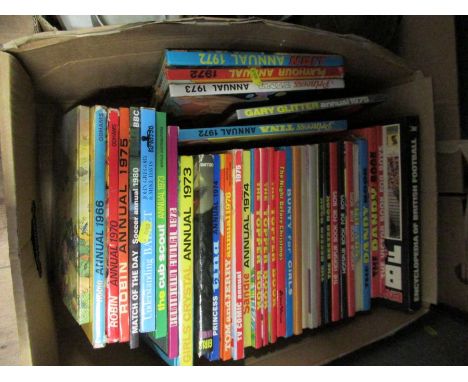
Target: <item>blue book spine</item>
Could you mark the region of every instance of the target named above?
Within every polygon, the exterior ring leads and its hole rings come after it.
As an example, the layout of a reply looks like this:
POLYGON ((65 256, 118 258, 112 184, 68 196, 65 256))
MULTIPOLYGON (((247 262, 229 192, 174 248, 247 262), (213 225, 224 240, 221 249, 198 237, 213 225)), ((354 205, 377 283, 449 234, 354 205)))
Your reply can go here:
POLYGON ((360 248, 361 252, 362 261, 363 293, 363 310, 366 311, 370 310, 371 300, 371 285, 370 262, 370 215, 369 206, 368 183, 368 144, 366 139, 358 139, 359 157, 359 191, 360 195, 359 202, 359 218, 360 222, 359 229, 359 239, 361 244, 360 248))
POLYGON ((286 293, 286 337, 289 337, 293 335, 293 232, 292 209, 292 186, 293 182, 292 151, 291 147, 285 147, 286 155, 286 230, 285 228, 286 236, 286 249, 285 253, 286 267, 285 287, 286 293))
POLYGON ((94 312, 93 323, 93 342, 95 347, 104 347, 106 342, 105 329, 105 302, 106 280, 106 245, 105 241, 106 223, 105 213, 106 191, 106 145, 107 123, 107 112, 105 108, 97 106, 95 109, 94 122, 94 195, 93 206, 94 210, 93 233, 93 267, 94 289, 93 308, 94 312))
POLYGON ((225 141, 231 139, 235 139, 239 140, 244 139, 248 140, 254 138, 269 138, 282 137, 294 135, 312 134, 343 131, 347 129, 347 120, 337 120, 335 121, 309 122, 262 125, 238 126, 202 128, 188 129, 181 129, 179 135, 179 141, 183 143, 193 143, 214 142, 225 141))
POLYGON ((213 250, 213 322, 212 329, 213 327, 212 337, 213 345, 211 353, 209 355, 209 360, 214 361, 219 360, 220 355, 219 352, 219 336, 220 298, 220 291, 219 287, 220 283, 220 208, 220 156, 216 154, 214 155, 213 180, 213 250))
POLYGON ((155 236, 155 220, 156 216, 155 205, 155 137, 156 114, 153 109, 141 108, 141 157, 140 161, 141 173, 141 178, 140 191, 141 195, 140 212, 140 227, 139 240, 141 244, 140 251, 141 264, 140 265, 140 332, 144 333, 155 331, 155 289, 156 285, 155 280, 156 259, 155 236))
POLYGON ((271 53, 253 52, 204 51, 195 51, 167 50, 165 55, 166 65, 171 66, 227 67, 294 67, 343 66, 343 57, 336 55, 304 54, 271 53))

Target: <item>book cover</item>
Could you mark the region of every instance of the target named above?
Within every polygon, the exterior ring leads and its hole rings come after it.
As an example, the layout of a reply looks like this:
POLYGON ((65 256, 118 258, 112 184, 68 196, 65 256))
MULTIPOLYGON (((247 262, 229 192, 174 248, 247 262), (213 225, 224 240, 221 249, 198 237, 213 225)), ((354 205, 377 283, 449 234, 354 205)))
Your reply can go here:
POLYGON ((233 302, 232 293, 232 252, 233 214, 232 216, 233 190, 232 174, 233 168, 233 157, 231 152, 226 152, 225 157, 224 186, 224 231, 225 235, 224 240, 224 258, 223 262, 224 272, 224 301, 224 316, 224 325, 223 329, 224 335, 221 359, 226 361, 232 358, 231 352, 233 339, 232 334, 232 306, 233 302))
POLYGON ((294 259, 293 252, 293 177, 293 159, 292 148, 290 146, 285 147, 286 159, 286 170, 285 168, 286 176, 285 182, 286 196, 286 208, 285 217, 286 221, 285 236, 285 251, 286 261, 285 282, 286 300, 285 298, 286 321, 286 332, 285 336, 289 337, 293 335, 293 270, 294 268, 293 263, 294 259))
POLYGON ((255 348, 259 348, 263 346, 263 281, 263 240, 262 197, 261 159, 260 149, 258 148, 253 149, 254 164, 253 168, 254 176, 253 204, 254 230, 254 243, 255 265, 255 348))
POLYGON ((194 157, 194 259, 194 318, 195 348, 199 357, 203 356, 208 357, 212 350, 213 346, 213 255, 213 193, 214 159, 212 154, 199 154, 194 157))
POLYGON ((118 280, 119 278, 119 342, 129 342, 130 329, 129 328, 129 226, 129 165, 130 135, 129 126, 130 120, 128 108, 119 108, 119 115, 120 126, 119 137, 119 187, 118 220, 119 224, 118 231, 118 245, 119 267, 118 280))
POLYGON ((242 126, 236 126, 187 129, 180 130, 179 141, 183 144, 195 144, 211 142, 219 143, 244 140, 251 141, 255 139, 264 140, 262 139, 289 137, 300 135, 337 132, 347 130, 347 120, 338 120, 334 121, 312 122, 279 124, 242 126))
POLYGON ((270 273, 269 264, 270 239, 269 224, 269 197, 270 199, 269 175, 268 148, 260 148, 260 172, 261 194, 260 206, 262 221, 262 297, 263 301, 262 308, 262 334, 263 346, 268 345, 270 338, 269 334, 270 326, 270 312, 271 306, 269 292, 270 283, 269 282, 270 273))
POLYGON ((178 303, 179 296, 178 285, 178 269, 179 265, 178 246, 178 181, 178 126, 168 126, 167 135, 167 202, 168 252, 168 323, 167 350, 167 354, 169 358, 176 358, 179 354, 179 328, 178 303))
POLYGON ((251 284, 251 267, 253 263, 252 246, 251 204, 252 203, 251 198, 252 194, 251 187, 251 154, 249 150, 242 150, 242 216, 243 270, 242 286, 243 298, 243 313, 244 335, 244 347, 248 347, 252 346, 252 314, 251 307, 252 297, 251 293, 253 292, 251 284))
POLYGON ((106 334, 105 330, 106 322, 106 259, 107 255, 106 234, 106 152, 107 126, 107 108, 100 106, 94 106, 91 110, 91 127, 92 125, 90 145, 91 177, 90 183, 92 207, 90 216, 91 222, 90 237, 92 241, 91 265, 92 265, 91 273, 93 280, 93 285, 91 319, 91 330, 85 329, 87 331, 94 348, 104 347, 106 343, 106 334))
POLYGON ((129 266, 130 290, 130 348, 135 350, 139 345, 139 312, 140 266, 140 244, 138 240, 139 227, 140 219, 139 215, 140 205, 140 125, 141 121, 140 108, 136 107, 130 107, 130 151, 129 174, 129 189, 130 193, 129 200, 129 248, 130 262, 129 266))
POLYGON ((354 220, 356 205, 356 197, 354 189, 354 143, 351 141, 345 141, 344 144, 345 168, 344 172, 345 178, 346 224, 346 268, 347 284, 346 288, 347 292, 347 297, 348 317, 353 317, 356 311, 355 302, 355 285, 354 274, 355 270, 354 266, 355 248, 355 218, 354 220))
POLYGON ((278 163, 274 148, 268 148, 267 154, 268 162, 268 176, 269 198, 268 202, 269 218, 269 241, 268 274, 269 279, 268 282, 269 309, 268 308, 269 320, 269 343, 275 343, 277 339, 277 265, 277 248, 278 244, 277 231, 277 223, 278 175, 278 163))
POLYGON ((243 169, 242 150, 236 149, 232 151, 233 159, 233 163, 232 176, 233 180, 232 215, 232 225, 233 229, 232 242, 232 327, 233 339, 232 356, 235 361, 244 358, 244 342, 243 287, 243 263, 244 261, 243 254, 243 169))
POLYGON ((277 216, 276 235, 278 244, 277 247, 277 326, 278 327, 277 334, 280 337, 286 337, 286 151, 280 148, 276 153, 278 166, 277 185, 277 216))
POLYGON ((252 52, 223 51, 213 50, 209 51, 195 50, 166 50, 165 55, 165 64, 169 66, 210 67, 214 66, 227 67, 239 67, 287 66, 314 67, 343 66, 343 58, 338 55, 308 54, 296 53, 274 53, 252 52))
POLYGON ((118 342, 120 337, 119 314, 119 208, 119 109, 108 109, 107 132, 107 173, 106 177, 107 181, 107 215, 108 219, 107 230, 107 249, 108 255, 107 268, 106 301, 106 328, 107 340, 109 343, 118 342))
POLYGON ((156 286, 155 297, 156 301, 155 312, 155 331, 153 334, 156 339, 161 339, 163 344, 163 349, 167 347, 167 329, 168 325, 167 292, 167 189, 167 135, 166 114, 162 112, 156 112, 156 150, 155 154, 156 194, 156 205, 155 209, 156 217, 155 221, 156 225, 155 229, 156 249, 156 286))
POLYGON ((57 271, 60 282, 61 295, 64 303, 76 321, 80 324, 86 324, 90 322, 90 307, 92 289, 90 277, 91 246, 90 235, 90 179, 91 175, 90 166, 90 135, 93 127, 90 123, 90 108, 79 105, 64 116, 58 139, 58 148, 56 160, 57 168, 57 216, 56 229, 58 233, 58 243, 60 250, 59 262, 57 271))
POLYGON ((179 244, 179 297, 180 301, 179 306, 180 327, 179 338, 179 358, 181 366, 191 366, 193 363, 193 335, 194 331, 193 326, 193 319, 194 297, 193 289, 194 285, 193 279, 194 261, 193 241, 194 229, 194 213, 193 198, 194 194, 193 179, 194 174, 193 157, 189 156, 180 156, 179 169, 178 214, 179 244))
POLYGON ((220 225, 220 210, 221 206, 220 199, 220 181, 221 163, 219 154, 215 154, 213 160, 213 196, 212 231, 213 235, 212 239, 213 245, 213 257, 212 261, 213 273, 213 280, 212 291, 213 295, 212 306, 212 314, 213 320, 212 319, 213 334, 212 332, 213 343, 212 350, 208 357, 210 361, 214 361, 219 360, 220 354, 220 306, 221 308, 220 299, 220 225))
POLYGON ((302 244, 301 229, 297 229, 301 226, 302 203, 301 196, 301 184, 302 180, 301 175, 301 151, 300 147, 296 146, 292 148, 293 160, 293 228, 293 332, 296 336, 302 333, 302 244))
POLYGON ((341 316, 340 311, 340 253, 339 244, 340 240, 339 225, 339 207, 338 184, 338 172, 340 171, 338 161, 338 142, 333 142, 329 144, 330 149, 329 153, 330 163, 329 167, 330 175, 330 229, 331 251, 331 321, 334 322, 339 321, 341 316))
POLYGON ((166 80, 170 83, 205 83, 216 82, 220 83, 253 81, 274 81, 291 80, 314 79, 326 79, 343 78, 344 74, 344 69, 341 65, 336 67, 280 67, 258 68, 254 67, 244 68, 240 67, 236 68, 223 67, 217 68, 165 68, 165 72, 166 80))
POLYGON ((140 253, 140 332, 144 333, 155 331, 155 313, 156 301, 155 296, 156 284, 155 280, 156 276, 156 266, 155 223, 156 215, 155 211, 156 201, 155 197, 156 193, 155 184, 155 136, 156 114, 154 109, 146 108, 141 108, 141 150, 140 167, 141 171, 140 186, 140 225, 139 238, 141 255, 140 253))

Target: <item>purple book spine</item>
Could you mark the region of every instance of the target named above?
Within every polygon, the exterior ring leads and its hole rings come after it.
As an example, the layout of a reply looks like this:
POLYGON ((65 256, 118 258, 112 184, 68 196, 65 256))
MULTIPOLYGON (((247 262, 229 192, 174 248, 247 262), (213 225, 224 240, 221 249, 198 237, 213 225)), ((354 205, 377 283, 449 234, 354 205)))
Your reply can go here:
POLYGON ((168 347, 168 358, 174 358, 178 356, 178 334, 179 330, 178 309, 178 213, 178 140, 178 126, 168 126, 167 147, 167 196, 168 218, 168 239, 169 249, 168 270, 169 292, 169 310, 168 347))

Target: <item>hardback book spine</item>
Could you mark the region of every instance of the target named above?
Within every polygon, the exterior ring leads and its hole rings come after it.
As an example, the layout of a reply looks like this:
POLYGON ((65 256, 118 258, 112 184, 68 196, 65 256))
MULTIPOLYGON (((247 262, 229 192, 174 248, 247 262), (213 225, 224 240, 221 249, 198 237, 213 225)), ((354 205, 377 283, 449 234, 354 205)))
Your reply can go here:
POLYGON ((141 121, 140 110, 137 106, 130 108, 130 148, 129 181, 130 192, 129 203, 129 230, 130 234, 129 245, 130 262, 129 266, 130 290, 130 348, 135 350, 139 345, 139 284, 140 280, 139 276, 140 268, 140 244, 138 240, 139 227, 140 186, 140 125, 141 121))
POLYGON ((146 108, 141 108, 141 126, 140 130, 141 136, 141 153, 140 166, 141 170, 140 187, 141 198, 140 209, 140 225, 139 238, 141 255, 140 256, 140 333, 155 332, 155 290, 156 286, 155 279, 156 274, 155 269, 156 256, 155 243, 155 207, 156 203, 155 194, 155 133, 156 115, 154 109, 146 108))
POLYGON ((362 244, 361 239, 361 207, 362 189, 360 186, 361 181, 359 163, 360 156, 358 143, 355 141, 353 145, 353 185, 355 198, 354 219, 354 269, 355 291, 355 310, 358 312, 363 310, 363 261, 361 247, 362 244))
POLYGON ((231 152, 226 152, 225 157, 224 188, 224 228, 225 232, 224 249, 224 301, 224 328, 223 326, 224 335, 223 350, 220 358, 225 361, 231 359, 232 337, 232 268, 232 223, 232 187, 232 164, 233 160, 231 152))
POLYGON ((259 68, 172 68, 170 67, 165 69, 165 76, 169 83, 211 83, 216 82, 220 83, 237 82, 250 82, 259 77, 261 81, 305 80, 308 79, 324 79, 343 78, 344 74, 344 69, 341 65, 337 67, 299 67, 289 68, 281 67, 259 68))
POLYGON ((217 95, 233 95, 253 93, 265 93, 289 91, 295 91, 316 90, 344 88, 344 79, 303 79, 301 80, 269 81, 258 83, 250 82, 206 83, 201 84, 173 83, 169 83, 169 93, 170 97, 187 97, 217 95))
POLYGON ((254 164, 253 168, 254 178, 253 186, 254 232, 255 276, 255 299, 256 303, 255 308, 255 348, 259 348, 263 346, 263 281, 263 241, 262 196, 261 162, 260 148, 253 149, 254 164))
POLYGON ((205 128, 181 129, 178 140, 182 143, 194 144, 210 142, 228 142, 234 140, 247 140, 273 138, 290 137, 296 135, 331 133, 347 130, 347 120, 337 120, 335 121, 312 122, 298 123, 270 124, 243 126, 225 126, 205 128))
POLYGON ((195 282, 194 295, 194 319, 195 341, 196 351, 199 357, 203 356, 208 357, 212 349, 213 345, 212 337, 213 331, 213 294, 212 290, 213 280, 213 184, 214 162, 213 155, 207 154, 201 154, 194 157, 194 260, 194 278, 195 282))
POLYGON ((269 308, 271 309, 269 302, 269 249, 270 251, 269 241, 270 237, 269 232, 269 191, 270 191, 268 183, 268 152, 267 148, 260 148, 260 171, 261 193, 261 202, 260 206, 262 219, 262 297, 263 301, 262 308, 262 331, 263 347, 269 344, 269 330, 270 326, 269 313, 269 308))
POLYGON ((248 347, 252 346, 252 313, 251 308, 252 296, 251 279, 252 253, 252 236, 251 213, 252 194, 251 183, 251 154, 249 150, 244 150, 242 153, 242 232, 243 254, 243 276, 242 281, 243 303, 244 344, 244 347, 248 347))
POLYGON ((193 186, 193 178, 194 172, 192 156, 181 156, 179 167, 179 189, 178 194, 179 216, 178 220, 179 238, 179 294, 180 298, 179 309, 180 324, 179 343, 179 358, 181 366, 191 366, 193 363, 193 297, 193 259, 194 253, 193 249, 194 221, 193 195, 194 191, 193 186))
POLYGON ((216 153, 213 157, 213 193, 212 226, 212 231, 213 235, 212 239, 213 243, 212 249, 213 253, 212 265, 213 269, 213 281, 212 318, 213 316, 212 323, 213 331, 212 335, 213 341, 212 349, 208 357, 210 361, 215 361, 220 359, 220 337, 219 333, 220 329, 220 276, 220 198, 220 155, 216 153))
POLYGON ((57 143, 58 155, 54 162, 57 166, 54 170, 61 176, 57 178, 57 199, 56 203, 57 219, 55 228, 57 233, 57 247, 61 250, 57 269, 60 282, 60 291, 64 303, 79 325, 90 323, 90 302, 92 290, 90 283, 90 256, 91 252, 90 243, 90 175, 90 132, 93 127, 90 123, 90 111, 88 107, 78 106, 64 116, 57 143))
POLYGON ((98 348, 104 347, 106 343, 106 334, 105 330, 106 322, 106 259, 107 255, 106 230, 106 150, 107 124, 107 109, 101 106, 96 106, 91 109, 92 130, 91 131, 91 146, 90 150, 91 158, 91 191, 92 195, 91 199, 92 203, 91 216, 92 231, 90 236, 92 240, 92 254, 91 258, 93 283, 92 304, 92 312, 91 319, 92 325, 91 336, 93 347, 98 348))
POLYGON ((331 240, 331 199, 330 176, 330 144, 324 144, 324 167, 323 171, 324 183, 324 235, 326 270, 327 300, 326 304, 327 308, 327 322, 332 322, 332 266, 331 259, 332 255, 331 240))
POLYGON ((119 316, 119 110, 115 109, 108 109, 108 122, 107 127, 108 131, 107 150, 107 182, 108 186, 107 199, 107 214, 108 218, 107 233, 107 249, 108 253, 107 270, 107 284, 106 288, 107 294, 106 305, 106 325, 107 341, 110 343, 118 342, 120 337, 119 316))
POLYGON ((176 358, 179 354, 179 327, 178 304, 179 293, 178 288, 178 264, 179 260, 178 251, 178 158, 178 126, 168 126, 167 143, 167 204, 168 214, 167 218, 168 234, 168 321, 167 354, 169 358, 176 358))
POLYGON ((130 333, 129 326, 129 266, 128 268, 129 259, 129 180, 128 176, 129 172, 129 152, 130 148, 129 113, 129 108, 119 108, 120 120, 119 145, 119 193, 118 216, 119 227, 118 230, 119 280, 119 342, 128 342, 130 333))
POLYGON ((377 127, 376 130, 378 149, 378 226, 379 248, 379 296, 383 298, 385 289, 385 261, 388 255, 388 252, 385 243, 385 202, 384 169, 384 147, 382 127, 377 127))
POLYGON ((331 321, 334 322, 340 320, 340 273, 339 226, 339 207, 338 184, 338 174, 339 170, 338 165, 338 145, 335 141, 330 144, 330 213, 331 251, 331 271, 332 275, 331 290, 331 321))
POLYGON ((310 306, 309 311, 309 320, 311 329, 319 327, 321 322, 320 303, 321 290, 320 269, 320 262, 318 232, 318 189, 319 185, 318 178, 318 145, 308 145, 309 157, 309 173, 308 175, 310 187, 310 206, 309 210, 310 222, 310 277, 310 284, 309 288, 311 292, 310 306))
POLYGON ((368 181, 368 145, 366 139, 358 139, 359 155, 359 180, 360 194, 359 202, 360 232, 360 245, 362 262, 363 294, 363 302, 362 309, 366 311, 370 310, 371 296, 371 280, 370 257, 370 221, 369 204, 368 181))
POLYGON ((285 274, 286 268, 286 187, 286 151, 281 149, 276 152, 278 164, 277 201, 277 214, 278 218, 276 227, 277 231, 276 236, 278 240, 277 251, 277 287, 278 291, 277 296, 277 323, 278 329, 276 334, 280 337, 286 337, 286 278, 285 274))
POLYGON ((354 266, 355 248, 355 222, 354 218, 355 205, 354 174, 354 144, 350 141, 345 141, 344 143, 345 149, 345 189, 346 211, 346 248, 347 294, 348 317, 353 317, 356 311, 355 302, 355 270, 354 266))
POLYGON ((270 248, 268 261, 269 265, 269 280, 268 284, 269 308, 269 343, 275 343, 277 339, 277 256, 277 250, 278 242, 276 225, 277 226, 278 172, 278 163, 274 148, 268 148, 268 166, 269 208, 269 244, 270 248))
POLYGON ((302 256, 302 323, 302 327, 303 329, 311 327, 311 273, 310 275, 311 267, 310 262, 311 258, 310 243, 310 200, 311 196, 310 191, 310 184, 311 180, 309 176, 309 168, 310 164, 308 146, 300 146, 301 154, 301 203, 302 207, 301 212, 301 220, 302 256))
POLYGON ((225 219, 225 193, 226 189, 225 185, 226 159, 226 153, 219 153, 220 161, 220 208, 219 212, 220 216, 219 220, 220 228, 220 283, 219 287, 220 291, 220 303, 219 301, 220 309, 219 332, 220 350, 220 359, 224 359, 224 352, 231 340, 229 336, 226 340, 225 337, 225 264, 226 242, 225 219))
POLYGON ((156 233, 156 290, 155 295, 156 303, 155 316, 156 328, 153 334, 156 339, 163 339, 163 348, 167 348, 167 320, 168 316, 167 301, 167 188, 167 135, 166 114, 161 112, 156 112, 156 151, 155 155, 156 175, 156 225, 155 229, 156 233))
POLYGON ((341 319, 346 319, 348 316, 348 311, 347 276, 347 256, 346 247, 347 243, 346 228, 346 204, 345 181, 345 161, 344 142, 342 141, 338 143, 338 202, 339 212, 338 216, 339 220, 339 259, 340 263, 339 274, 340 296, 340 309, 341 319))
POLYGON ((293 162, 292 147, 285 147, 286 159, 286 166, 285 170, 286 176, 285 180, 286 204, 286 208, 285 217, 286 221, 285 226, 285 260, 286 264, 285 277, 285 287, 286 297, 285 301, 286 319, 286 330, 285 337, 289 337, 293 335, 293 162))
POLYGON ((301 194, 301 148, 296 146, 292 148, 293 170, 293 212, 292 210, 293 218, 293 332, 296 336, 302 333, 302 247, 301 230, 298 228, 301 227, 301 215, 302 211, 301 194))
POLYGON ((249 150, 250 162, 250 233, 251 231, 250 238, 250 311, 251 333, 251 346, 256 348, 256 329, 257 321, 256 323, 257 311, 256 288, 256 248, 255 244, 256 236, 255 213, 255 158, 254 149, 249 150))
POLYGON ((338 55, 308 54, 265 53, 261 52, 237 52, 231 51, 171 50, 166 50, 165 55, 166 65, 170 66, 207 67, 241 67, 246 66, 250 67, 279 66, 294 67, 298 66, 303 67, 316 67, 343 66, 343 58, 338 55))
POLYGON ((323 325, 327 324, 329 322, 328 311, 328 295, 326 249, 326 243, 325 210, 325 193, 324 170, 324 164, 325 160, 324 155, 324 144, 318 144, 318 180, 319 184, 318 189, 318 246, 320 261, 320 284, 321 282, 320 291, 321 321, 323 325))
POLYGON ((233 229, 232 244, 233 242, 232 263, 232 294, 233 298, 232 311, 232 317, 233 343, 232 356, 235 361, 244 358, 244 337, 243 292, 243 261, 244 263, 243 249, 243 157, 242 150, 236 148, 233 152, 233 211, 232 215, 233 229))

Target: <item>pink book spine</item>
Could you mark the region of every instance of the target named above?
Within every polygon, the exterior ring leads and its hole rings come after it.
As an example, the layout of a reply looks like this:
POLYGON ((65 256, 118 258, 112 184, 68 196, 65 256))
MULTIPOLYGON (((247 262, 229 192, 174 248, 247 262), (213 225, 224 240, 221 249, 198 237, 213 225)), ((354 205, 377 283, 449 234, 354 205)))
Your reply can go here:
POLYGON ((167 197, 168 219, 168 278, 169 294, 168 313, 169 317, 168 334, 168 358, 174 358, 178 356, 178 334, 179 330, 178 317, 178 222, 178 203, 177 199, 178 195, 178 126, 168 126, 167 147, 167 197))

